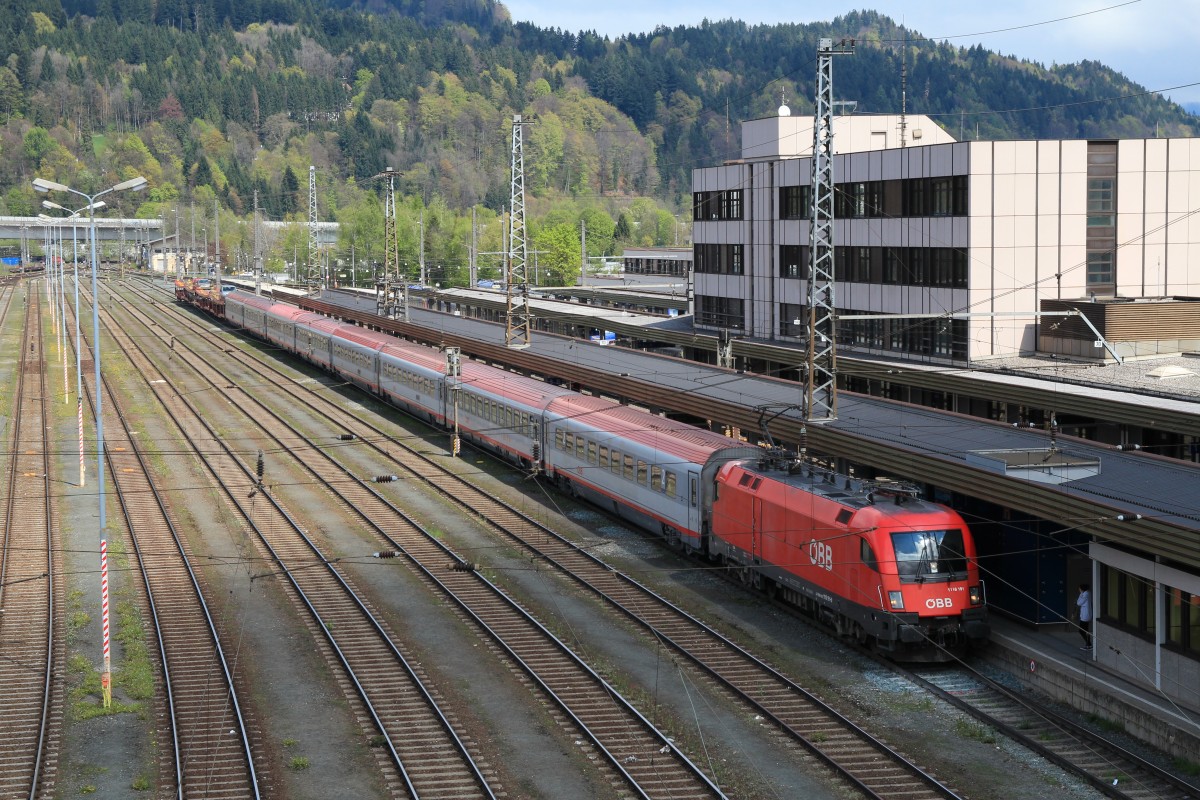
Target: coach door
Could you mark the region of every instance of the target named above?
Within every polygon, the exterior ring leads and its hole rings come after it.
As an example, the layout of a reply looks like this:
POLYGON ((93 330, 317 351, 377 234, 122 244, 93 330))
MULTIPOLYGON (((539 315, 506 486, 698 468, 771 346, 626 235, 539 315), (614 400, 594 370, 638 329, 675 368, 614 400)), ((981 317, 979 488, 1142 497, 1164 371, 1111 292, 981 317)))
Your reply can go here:
POLYGON ((700 532, 700 490, 699 477, 698 473, 691 470, 688 474, 688 530, 700 532))
POLYGON ((762 503, 761 499, 757 496, 753 496, 751 500, 751 553, 754 564, 760 564, 762 557, 762 533, 764 526, 762 503))

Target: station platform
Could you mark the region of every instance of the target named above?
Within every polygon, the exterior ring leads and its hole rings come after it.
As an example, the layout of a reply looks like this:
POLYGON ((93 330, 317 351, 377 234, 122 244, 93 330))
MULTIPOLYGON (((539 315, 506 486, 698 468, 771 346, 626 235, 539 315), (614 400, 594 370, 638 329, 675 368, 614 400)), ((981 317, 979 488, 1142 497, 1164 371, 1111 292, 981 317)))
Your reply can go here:
MULTIPOLYGON (((1200 759, 1200 709, 1186 706, 1146 686, 1135 684, 1100 663, 1092 651, 1082 649, 1083 640, 1074 625, 1033 627, 997 614, 991 614, 991 643, 983 656, 985 660, 1014 675, 1022 684, 1085 714, 1093 715, 1122 726, 1129 735, 1171 755, 1194 762, 1200 759)), ((1096 648, 1107 647, 1102 641, 1096 641, 1096 648)))

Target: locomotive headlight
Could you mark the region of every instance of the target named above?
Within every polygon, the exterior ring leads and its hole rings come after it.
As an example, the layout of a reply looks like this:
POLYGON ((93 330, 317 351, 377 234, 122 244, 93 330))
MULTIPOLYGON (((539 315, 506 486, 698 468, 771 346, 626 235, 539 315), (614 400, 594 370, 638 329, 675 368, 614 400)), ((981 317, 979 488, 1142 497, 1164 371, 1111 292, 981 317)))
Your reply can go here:
POLYGON ((889 591, 888 594, 890 606, 892 610, 903 610, 904 606, 903 595, 901 591, 889 591))
POLYGON ((972 605, 978 605, 982 603, 982 594, 981 587, 977 585, 969 586, 969 600, 972 605))

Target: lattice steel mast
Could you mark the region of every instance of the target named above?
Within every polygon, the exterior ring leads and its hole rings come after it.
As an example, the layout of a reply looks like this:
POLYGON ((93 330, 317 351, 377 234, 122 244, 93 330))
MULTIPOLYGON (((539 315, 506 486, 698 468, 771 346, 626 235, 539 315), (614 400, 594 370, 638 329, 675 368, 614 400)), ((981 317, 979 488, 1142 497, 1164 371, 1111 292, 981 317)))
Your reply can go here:
POLYGON ((814 140, 812 154, 810 223, 807 374, 804 403, 805 415, 808 420, 837 419, 836 368, 836 332, 835 263, 833 228, 835 203, 833 169, 833 88, 832 70, 833 56, 852 53, 853 39, 842 39, 835 48, 831 39, 820 39, 818 49, 817 87, 814 118, 814 140))
POLYGON ((511 208, 509 224, 509 246, 507 251, 506 280, 506 345, 511 348, 525 348, 531 344, 532 315, 529 308, 527 265, 527 250, 525 234, 525 199, 523 165, 522 125, 529 124, 533 121, 523 121, 521 115, 514 115, 512 129, 511 194, 511 208))
POLYGON ((395 177, 401 173, 389 167, 388 169, 375 175, 372 179, 386 178, 387 183, 384 201, 384 272, 376 281, 376 291, 377 313, 386 317, 407 321, 407 292, 401 290, 407 286, 407 276, 400 274, 399 249, 397 222, 397 207, 394 186, 395 177))
POLYGON ((314 280, 313 275, 320 275, 320 264, 318 238, 317 213, 316 175, 315 166, 310 165, 309 174, 309 198, 308 202, 309 220, 308 253, 308 261, 306 273, 306 284, 311 284, 314 280))

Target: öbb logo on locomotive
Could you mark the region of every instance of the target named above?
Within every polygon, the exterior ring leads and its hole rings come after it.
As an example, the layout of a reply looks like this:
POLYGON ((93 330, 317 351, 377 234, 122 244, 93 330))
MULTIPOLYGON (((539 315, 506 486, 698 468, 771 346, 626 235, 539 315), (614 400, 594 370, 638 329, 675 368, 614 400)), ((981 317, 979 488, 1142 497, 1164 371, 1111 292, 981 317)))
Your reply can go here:
POLYGON ((812 564, 828 571, 833 571, 834 563, 832 548, 829 544, 814 539, 810 541, 808 549, 809 557, 812 564))

